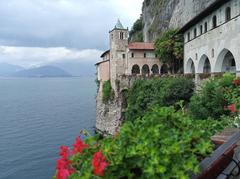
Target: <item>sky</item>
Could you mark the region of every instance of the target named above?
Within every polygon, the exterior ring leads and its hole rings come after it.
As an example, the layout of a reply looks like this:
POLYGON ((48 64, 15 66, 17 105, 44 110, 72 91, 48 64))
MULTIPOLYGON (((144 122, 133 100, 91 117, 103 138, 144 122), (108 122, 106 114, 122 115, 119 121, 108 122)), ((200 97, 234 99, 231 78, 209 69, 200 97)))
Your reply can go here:
POLYGON ((0 0, 0 63, 6 63, 18 65, 28 68, 32 67, 45 65, 51 63, 64 61, 93 62, 98 61, 101 53, 108 49, 108 33, 114 26, 119 18, 124 26, 130 29, 135 21, 140 17, 143 0, 0 0))

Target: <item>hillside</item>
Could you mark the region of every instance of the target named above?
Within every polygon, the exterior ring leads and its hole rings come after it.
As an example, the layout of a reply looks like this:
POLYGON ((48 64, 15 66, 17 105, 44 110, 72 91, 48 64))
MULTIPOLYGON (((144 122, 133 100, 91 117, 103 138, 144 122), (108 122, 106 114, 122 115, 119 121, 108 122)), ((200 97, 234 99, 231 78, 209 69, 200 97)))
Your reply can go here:
MULTIPOLYGON (((211 4, 217 0, 199 0, 195 1, 191 0, 144 0, 142 10, 142 19, 143 27, 142 31, 143 39, 146 42, 150 42, 154 41, 159 34, 169 28, 179 28, 181 27, 199 13, 211 4)), ((139 34, 139 30, 135 33, 139 34)), ((136 35, 132 34, 133 38, 136 35)), ((134 41, 134 39, 131 40, 134 41)))
POLYGON ((12 74, 22 70, 24 70, 24 68, 20 66, 10 64, 6 63, 0 63, 0 76, 5 77, 12 75, 12 74))
POLYGON ((60 68, 52 66, 41 66, 43 67, 39 67, 30 69, 22 70, 13 74, 12 76, 17 77, 71 77, 71 74, 68 73, 60 68))

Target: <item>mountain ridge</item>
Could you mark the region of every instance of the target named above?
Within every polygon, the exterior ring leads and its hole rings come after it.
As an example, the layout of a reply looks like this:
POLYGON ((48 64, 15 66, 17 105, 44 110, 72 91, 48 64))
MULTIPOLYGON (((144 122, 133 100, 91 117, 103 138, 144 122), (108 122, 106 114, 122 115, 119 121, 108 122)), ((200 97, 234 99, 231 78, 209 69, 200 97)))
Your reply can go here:
POLYGON ((49 65, 44 66, 38 67, 37 67, 29 69, 25 69, 12 74, 11 76, 14 77, 37 77, 41 78, 46 77, 72 77, 72 75, 64 70, 58 67, 53 66, 49 65))

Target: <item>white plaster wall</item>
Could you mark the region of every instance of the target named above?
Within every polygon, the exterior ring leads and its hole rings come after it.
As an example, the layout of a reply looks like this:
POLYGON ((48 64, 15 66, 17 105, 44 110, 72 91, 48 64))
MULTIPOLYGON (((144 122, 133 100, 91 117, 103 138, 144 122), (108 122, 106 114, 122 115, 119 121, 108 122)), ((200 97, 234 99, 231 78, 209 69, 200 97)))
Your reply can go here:
POLYGON ((221 72, 222 63, 219 59, 222 54, 221 53, 225 49, 229 50, 233 55, 235 59, 236 63, 236 68, 237 72, 240 72, 240 19, 239 15, 240 11, 240 0, 233 0, 227 3, 197 24, 184 34, 185 38, 184 53, 184 72, 187 73, 189 72, 187 67, 188 59, 192 59, 194 63, 196 73, 201 73, 201 70, 199 70, 199 66, 204 62, 200 60, 203 55, 205 55, 209 58, 211 66, 212 72, 221 72), (208 32, 204 34, 200 35, 199 26, 207 21, 208 23, 208 32), (225 10, 229 5, 231 8, 231 14, 232 20, 225 22, 225 10), (217 28, 212 29, 212 19, 213 15, 217 15, 217 28), (198 29, 197 33, 198 37, 193 40, 193 34, 194 28, 198 29), (187 42, 187 35, 189 31, 191 34, 191 41, 187 42), (212 56, 212 49, 214 49, 214 56, 212 56))

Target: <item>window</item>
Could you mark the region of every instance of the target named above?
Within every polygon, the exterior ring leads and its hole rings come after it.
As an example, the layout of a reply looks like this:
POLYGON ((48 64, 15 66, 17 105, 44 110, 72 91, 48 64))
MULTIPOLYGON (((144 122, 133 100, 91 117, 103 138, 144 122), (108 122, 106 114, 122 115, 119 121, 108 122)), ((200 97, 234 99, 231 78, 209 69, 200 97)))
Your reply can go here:
POLYGON ((197 36, 197 29, 195 27, 194 32, 194 38, 198 37, 197 36))
POLYGON ((188 41, 190 41, 190 32, 188 32, 188 41))
POLYGON ((144 53, 144 58, 146 58, 146 53, 144 53))
POLYGON ((231 8, 229 7, 227 7, 225 12, 225 16, 226 22, 230 20, 231 20, 231 8))
POLYGON ((214 58, 214 49, 212 49, 212 58, 214 58))
POLYGON ((215 16, 213 16, 212 21, 212 25, 213 29, 217 27, 217 17, 215 16))
POLYGON ((234 58, 231 60, 231 66, 233 67, 237 66, 236 65, 234 58))
POLYGON ((205 31, 204 29, 205 34, 208 30, 208 27, 207 22, 205 22, 204 27, 205 31))
POLYGON ((134 58, 134 53, 131 53, 131 57, 134 58))
POLYGON ((204 26, 200 25, 200 35, 204 34, 203 33, 203 27, 204 26))
POLYGON ((124 54, 122 54, 123 59, 125 59, 126 55, 124 54))
POLYGON ((120 39, 122 40, 124 37, 124 33, 122 32, 120 32, 120 39))
POLYGON ((197 61, 198 59, 198 54, 196 52, 195 57, 197 61))

